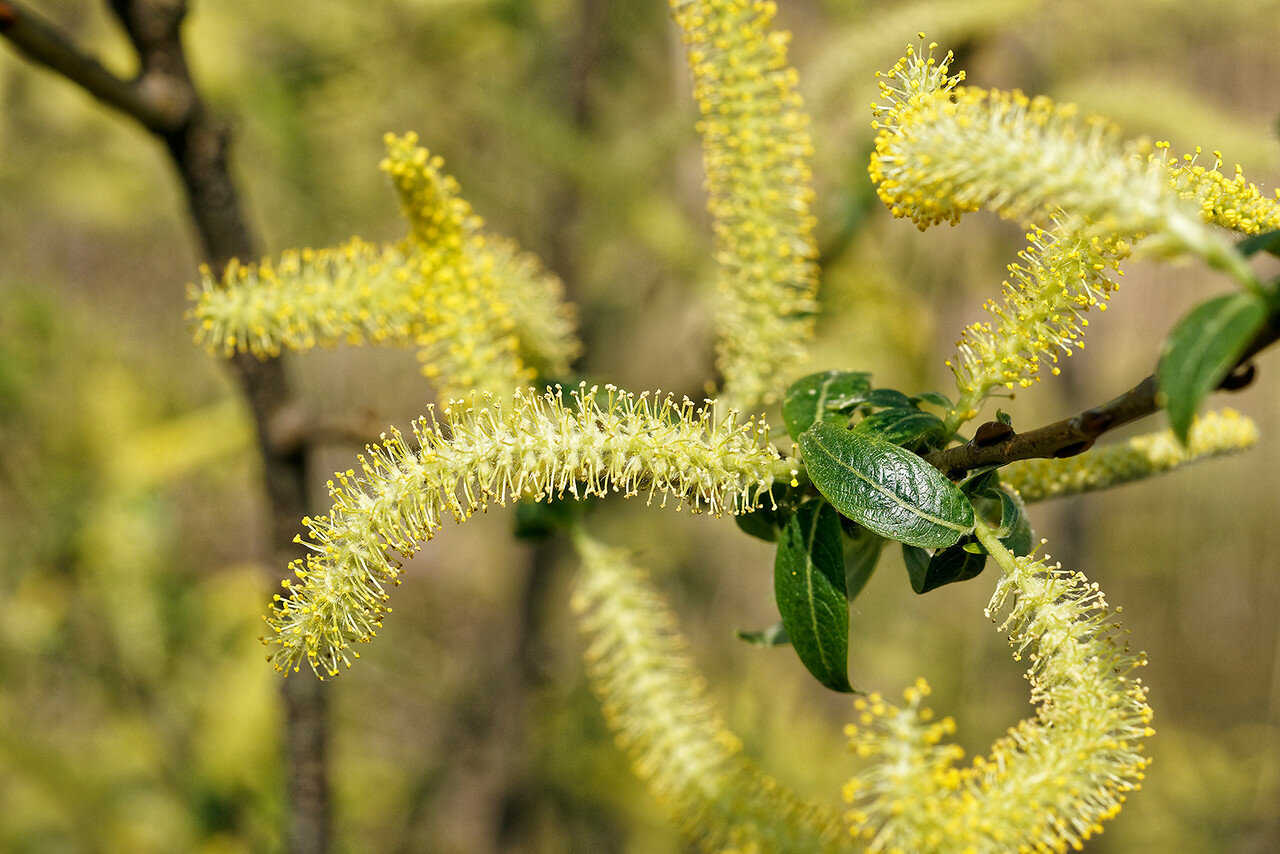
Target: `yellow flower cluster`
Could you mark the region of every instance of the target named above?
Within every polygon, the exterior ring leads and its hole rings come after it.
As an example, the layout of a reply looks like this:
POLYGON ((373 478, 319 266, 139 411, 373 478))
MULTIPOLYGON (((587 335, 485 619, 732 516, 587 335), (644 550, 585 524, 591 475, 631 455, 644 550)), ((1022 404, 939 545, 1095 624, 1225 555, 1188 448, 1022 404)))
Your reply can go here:
POLYGON ((256 265, 229 264, 219 282, 205 268, 192 315, 198 323, 197 340, 226 354, 244 350, 266 358, 282 351, 360 342, 420 345, 425 374, 436 379, 446 400, 478 389, 503 394, 537 376, 563 376, 578 350, 572 313, 562 301, 562 286, 535 258, 519 251, 511 241, 482 233, 480 220, 457 195, 458 185, 411 135, 387 137, 388 155, 383 164, 401 193, 403 210, 410 224, 410 236, 396 245, 376 246, 356 238, 334 249, 288 251, 276 262, 266 259, 256 265))
POLYGON ((1259 432, 1253 421, 1232 409, 1202 414, 1193 425, 1185 448, 1170 431, 1140 436, 1069 458, 1052 460, 1039 459, 1015 462, 1001 471, 1002 480, 1017 490, 1028 503, 1108 488, 1182 467, 1196 461, 1246 450, 1258 442, 1259 432))
POLYGON ((988 206, 1004 217, 1033 224, 1019 262, 1010 266, 1003 304, 986 306, 996 322, 974 324, 963 332, 957 357, 948 364, 955 374, 961 398, 949 421, 951 428, 976 415, 983 400, 995 388, 1027 387, 1037 379, 1046 355, 1052 364, 1083 344, 1084 312, 1105 301, 1115 286, 1110 277, 1135 241, 1150 255, 1194 254, 1236 276, 1248 287, 1257 287, 1244 259, 1207 225, 1212 224, 1251 233, 1280 225, 1280 202, 1265 197, 1238 172, 1232 181, 1215 170, 1197 166, 1193 156, 1170 165, 1162 143, 1159 155, 1144 158, 1120 145, 1115 128, 1096 118, 1078 119, 1073 105, 1059 106, 1047 98, 961 87, 962 74, 948 76, 949 55, 940 63, 928 52, 911 49, 880 82, 882 100, 873 106, 878 139, 869 169, 879 194, 894 215, 913 219, 921 229, 940 222, 956 223, 963 213, 988 206))
POLYGON ((1108 273, 1120 274, 1118 263, 1129 251, 1127 243, 1075 234, 1066 223, 1059 222, 1049 231, 1034 227, 1027 235, 1028 247, 1019 253, 1020 262, 1009 265, 1010 280, 1004 283, 1004 303, 987 302, 986 308, 996 323, 976 323, 966 328, 957 344, 958 356, 947 364, 955 374, 961 397, 960 409, 975 415, 974 407, 995 387, 1028 387, 1038 379, 1043 357, 1048 356, 1055 376, 1060 354, 1070 355, 1073 348, 1083 347, 1083 332, 1089 321, 1084 316, 1094 305, 1105 311, 1105 302, 1116 287, 1108 273))
POLYGON ((1280 189, 1271 197, 1264 196, 1258 187, 1245 179, 1242 168, 1236 164, 1233 177, 1229 179, 1220 171, 1223 164, 1221 153, 1214 150, 1215 164, 1207 168, 1196 163, 1202 152, 1198 147, 1194 155, 1184 155, 1181 161, 1168 159, 1168 142, 1157 143, 1159 159, 1168 166, 1170 185, 1183 198, 1199 202, 1203 220, 1243 234, 1253 234, 1280 228, 1280 189))
POLYGON ((675 619, 643 570, 633 565, 621 551, 608 548, 575 530, 575 541, 583 564, 572 602, 586 641, 585 655, 594 690, 620 746, 630 754, 637 772, 671 814, 687 839, 707 851, 810 854, 839 850, 843 829, 837 811, 802 802, 774 779, 762 773, 743 753, 741 740, 729 730, 706 697, 696 668, 687 656, 675 619))
POLYGON ((710 209, 714 222, 720 303, 717 315, 718 365, 724 384, 723 398, 731 405, 744 410, 775 400, 807 356, 806 342, 812 338, 817 277, 811 208, 813 193, 809 162, 812 150, 794 69, 786 61, 788 34, 769 30, 776 9, 772 0, 672 0, 670 8, 683 33, 701 117, 697 125, 703 141, 710 209))
POLYGON ((1251 284, 1249 268, 1226 242, 1200 222, 1193 207, 1173 192, 1166 179, 1167 172, 1121 148, 1114 126, 1094 117, 1079 119, 1074 105, 1058 105, 1046 97, 958 86, 963 75, 946 76, 950 53, 941 64, 934 59, 931 48, 925 57, 911 49, 880 82, 882 100, 873 106, 877 139, 869 170, 882 200, 896 216, 911 218, 922 229, 941 222, 956 223, 962 214, 986 206, 1002 216, 1020 222, 1041 223, 1058 214, 1086 236, 1127 239, 1144 234, 1143 252, 1163 258, 1191 253, 1251 284))
POLYGON ((747 510, 779 479, 795 480, 794 462, 782 459, 768 442, 766 425, 753 421, 737 425, 737 413, 712 404, 699 409, 692 402, 579 386, 567 404, 560 391, 539 395, 524 389, 502 400, 489 395, 475 396, 469 406, 451 407, 438 422, 434 410, 414 424, 414 448, 397 430, 359 457, 359 472, 349 470, 328 483, 333 506, 329 516, 304 519, 311 553, 291 566, 299 581, 287 580, 268 620, 277 634, 263 641, 276 648, 270 657, 279 671, 298 670, 305 660, 319 676, 336 674, 340 663, 350 667, 350 644, 371 641, 386 609, 387 586, 397 583, 401 570, 397 556, 409 557, 434 534, 447 514, 460 522, 492 502, 503 504, 509 499, 602 496, 612 493, 653 497, 717 514, 747 510))
POLYGON ((1012 557, 988 528, 978 534, 1005 571, 987 613, 1008 612, 1000 630, 1008 632, 1016 657, 1028 656, 1036 716, 1021 722, 968 767, 957 767, 963 751, 942 740, 955 730, 950 718, 937 722, 921 703, 929 688, 921 682, 906 692, 906 708, 899 708, 874 695, 861 702, 862 719, 849 730, 852 750, 877 761, 846 787, 851 832, 875 852, 1051 852, 1077 848, 1118 812, 1128 793, 1140 787, 1148 761, 1141 753, 1141 741, 1152 734, 1145 687, 1130 675, 1144 660, 1127 652, 1098 588, 1079 575, 1030 557, 1012 557))
POLYGON ((276 261, 265 259, 254 266, 231 261, 218 282, 207 267, 202 269, 202 288, 192 296, 198 301, 191 314, 198 323, 197 341, 228 356, 235 352, 249 352, 262 357, 276 356, 284 349, 296 351, 340 343, 410 341, 421 325, 411 308, 410 263, 405 246, 379 246, 354 238, 336 248, 288 250, 276 261))

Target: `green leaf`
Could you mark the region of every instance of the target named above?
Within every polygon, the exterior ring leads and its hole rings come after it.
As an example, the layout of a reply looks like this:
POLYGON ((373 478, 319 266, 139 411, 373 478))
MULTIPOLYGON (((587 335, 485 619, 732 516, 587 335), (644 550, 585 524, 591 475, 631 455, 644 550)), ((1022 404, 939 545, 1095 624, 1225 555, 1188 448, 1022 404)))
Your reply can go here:
POLYGON ((885 540, 878 535, 860 526, 854 526, 852 533, 846 532, 844 555, 846 596, 852 602, 860 593, 870 578, 879 560, 885 540))
POLYGON ((1025 505, 1021 498, 1002 487, 999 492, 1002 509, 1001 523, 997 535, 1003 544, 1016 556, 1025 556, 1031 553, 1033 546, 1033 533, 1025 511, 1025 505))
POLYGON ((913 399, 902 392, 895 389, 882 388, 872 390, 865 395, 865 403, 872 407, 888 409, 897 408, 916 408, 913 399))
POLYGON ((782 622, 800 660, 814 677, 826 687, 841 692, 853 692, 847 677, 848 605, 839 516, 827 502, 818 500, 803 503, 788 522, 780 538, 775 565, 775 594, 782 622))
POLYGON ((956 484, 964 494, 973 497, 983 497, 992 498, 996 497, 995 492, 999 485, 998 465, 990 465, 971 470, 956 484))
POLYGON ((740 639, 760 648, 770 648, 790 644, 790 639, 782 623, 778 622, 762 630, 750 632, 740 630, 735 633, 740 639))
POLYGON ((918 456, 886 440, 826 422, 816 422, 800 438, 799 442, 807 472, 814 485, 842 515, 885 537, 925 548, 950 546, 975 527, 973 506, 953 483, 918 456))
POLYGON ((935 415, 913 408, 890 408, 869 415, 862 419, 854 426, 855 430, 879 437, 896 445, 908 446, 932 436, 941 436, 945 428, 944 422, 935 415))
POLYGON ((1236 250, 1247 258, 1262 251, 1280 258, 1280 230, 1274 230, 1250 236, 1240 241, 1235 246, 1236 250))
POLYGON ((862 372, 846 372, 832 370, 808 375, 793 383, 787 390, 782 407, 783 421, 793 442, 813 423, 829 416, 851 412, 856 405, 864 400, 870 389, 870 374, 862 372))
POLYGON ((903 544, 902 548, 903 560, 908 573, 909 580, 914 591, 918 592, 923 583, 932 556, 929 550, 909 545, 903 544))
POLYGON ((1267 309, 1263 298, 1251 293, 1235 293, 1206 301, 1181 321, 1168 338, 1157 370, 1159 391, 1175 434, 1184 445, 1195 414, 1204 398, 1227 376, 1254 337, 1267 321, 1267 309))
POLYGON ((930 391, 918 394, 911 398, 913 402, 918 403, 923 402, 931 404, 940 408, 945 411, 950 411, 953 407, 953 403, 947 396, 937 392, 930 391))
POLYGON ((931 556, 923 549, 907 546, 903 548, 904 559, 913 591, 922 594, 948 584, 970 579, 983 572, 987 559, 985 552, 976 553, 969 548, 977 542, 972 536, 967 536, 949 548, 938 550, 931 556))
POLYGON ((785 514, 781 509, 766 505, 758 508, 750 513, 734 516, 735 521, 739 529, 751 536, 769 542, 776 542, 779 530, 785 523, 785 514))

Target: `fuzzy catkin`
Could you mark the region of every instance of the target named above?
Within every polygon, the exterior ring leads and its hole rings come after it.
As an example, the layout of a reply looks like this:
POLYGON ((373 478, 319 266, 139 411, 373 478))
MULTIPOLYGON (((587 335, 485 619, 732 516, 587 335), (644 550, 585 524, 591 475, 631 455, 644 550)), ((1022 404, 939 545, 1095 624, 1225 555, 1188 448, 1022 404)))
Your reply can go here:
POLYGON ((1125 239, 1144 234, 1143 253, 1156 257, 1195 256, 1251 284, 1252 272, 1232 247, 1201 221, 1194 206, 1172 189, 1164 165, 1149 162, 1121 145, 1115 127, 1095 117, 1079 118, 1074 105, 1058 105, 1046 97, 959 86, 963 75, 948 76, 949 55, 940 62, 931 53, 911 49, 881 80, 881 101, 873 105, 876 146, 869 168, 879 196, 895 216, 911 218, 921 229, 943 222, 957 223, 962 214, 984 207, 1020 223, 1043 223, 1058 211, 1084 236, 1125 239))
POLYGON ((446 410, 440 421, 433 413, 415 423, 413 447, 397 430, 359 457, 359 472, 349 469, 328 484, 334 506, 329 515, 302 520, 311 531, 304 543, 312 552, 291 566, 298 580, 286 580, 268 621, 276 633, 263 641, 274 648, 270 658, 279 670, 298 670, 304 661, 322 678, 350 665, 350 645, 372 639, 387 609, 387 587, 398 582, 402 557, 410 556, 439 529, 446 515, 460 522, 477 510, 512 499, 603 496, 611 493, 655 499, 717 514, 750 510, 778 477, 794 480, 796 469, 768 443, 768 426, 753 420, 738 425, 736 412, 711 404, 698 409, 694 402, 581 386, 566 399, 561 392, 520 391, 503 400, 487 394, 446 410))
POLYGON ((814 854, 842 850, 843 830, 837 810, 800 800, 776 780, 761 772, 743 751, 742 741, 729 730, 706 696, 698 670, 688 656, 673 615, 643 570, 632 564, 621 550, 607 548, 579 531, 574 539, 583 562, 572 603, 585 641, 585 657, 594 690, 620 746, 630 755, 635 769, 688 838, 706 851, 766 854, 814 854))
POLYGON ((563 301, 563 286, 534 256, 520 251, 513 241, 482 231, 482 221, 458 195, 457 182, 441 171, 442 162, 417 144, 416 135, 386 136, 388 154, 381 165, 396 185, 410 230, 405 240, 379 246, 356 238, 334 248, 291 250, 253 265, 232 261, 218 280, 205 268, 199 288, 192 288, 197 342, 226 356, 243 351, 265 357, 322 346, 368 343, 419 347, 423 373, 436 383, 445 402, 480 390, 502 395, 539 377, 562 378, 579 351, 573 309, 563 301))
POLYGON ((1128 794, 1140 787, 1148 761, 1141 745, 1153 733, 1145 686, 1132 674, 1145 660, 1125 647, 1122 633, 1098 587, 1079 575, 1033 557, 1015 557, 1002 548, 992 531, 979 528, 979 536, 1004 571, 987 611, 995 619, 1000 613, 1016 658, 1027 658, 1036 715, 1019 723, 967 767, 956 766, 964 751, 943 739, 955 732, 952 719, 937 721, 920 705, 929 688, 921 682, 906 692, 906 707, 898 708, 877 695, 857 701, 862 718, 848 730, 854 752, 877 760, 846 787, 851 831, 872 851, 1001 854, 1008 851, 1056 852, 1077 849, 1118 813, 1128 794))
POLYGON ((795 70, 785 61, 789 34, 770 29, 776 8, 772 0, 671 0, 672 15, 682 31, 700 114, 698 129, 702 139, 718 271, 717 366, 723 378, 723 398, 727 404, 744 411, 775 401, 807 357, 807 343, 813 336, 817 277, 811 166, 812 148, 795 70))
POLYGON ((1252 420, 1231 409, 1203 414, 1193 423, 1186 446, 1181 445, 1170 430, 1144 435, 1063 459, 1039 459, 1014 462, 1001 471, 1001 480, 1019 492, 1025 501, 1032 502, 1105 489, 1177 469, 1197 461, 1242 451, 1255 445, 1259 437, 1258 428, 1252 420))

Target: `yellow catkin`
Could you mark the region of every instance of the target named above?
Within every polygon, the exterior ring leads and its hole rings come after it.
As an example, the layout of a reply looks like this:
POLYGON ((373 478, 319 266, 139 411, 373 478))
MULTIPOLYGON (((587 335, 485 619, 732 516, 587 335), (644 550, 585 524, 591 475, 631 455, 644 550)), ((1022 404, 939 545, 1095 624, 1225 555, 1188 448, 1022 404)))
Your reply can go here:
POLYGON ((534 257, 519 250, 512 241, 485 233, 469 205, 457 196, 457 184, 411 135, 387 137, 388 155, 382 164, 398 188, 410 230, 408 238, 396 244, 376 245, 355 238, 335 248, 292 250, 253 265, 232 262, 218 281, 205 269, 192 313, 198 341, 226 355, 239 351, 265 357, 322 346, 366 343, 420 346, 424 373, 436 381, 445 400, 477 390, 505 394, 537 377, 564 377, 578 350, 572 309, 563 302, 563 286, 534 257))
POLYGON ((281 671, 298 670, 305 663, 323 678, 351 665, 351 644, 371 641, 387 609, 388 587, 398 584, 402 558, 413 555, 449 516, 460 522, 486 506, 520 498, 641 496, 716 514, 745 511, 769 491, 776 477, 790 483, 796 471, 768 442, 768 426, 753 420, 739 425, 736 411, 655 395, 632 396, 615 388, 580 387, 566 398, 560 391, 538 395, 525 389, 503 399, 485 394, 447 410, 438 422, 434 410, 414 425, 412 445, 396 430, 359 457, 358 468, 339 473, 328 484, 333 506, 328 516, 303 519, 310 536, 297 539, 311 551, 304 560, 296 561, 268 619, 275 633, 263 641, 273 648, 270 658, 281 671))
POLYGON ((1084 236, 1126 240, 1143 234, 1142 251, 1152 257, 1195 256, 1251 285, 1254 280, 1248 266, 1224 239, 1202 222, 1194 204, 1183 198, 1169 185, 1166 172, 1120 144, 1116 127, 1095 117, 1080 118, 1074 105, 1059 105, 1046 97, 960 86, 962 75, 948 76, 949 54, 940 62, 928 51, 911 50, 880 80, 881 100, 873 106, 877 141, 869 169, 879 195, 895 216, 911 218, 921 229, 943 222, 956 223, 963 214, 984 207, 1014 221, 1044 225, 1051 216, 1062 216, 1084 236))
POLYGON ((1230 409, 1204 414, 1194 422, 1185 447, 1168 431, 1140 436, 1069 458, 1054 460, 1027 460, 1011 464, 1001 471, 1002 480, 1019 491, 1025 501, 1031 502, 1104 489, 1177 469, 1197 461, 1245 450, 1256 444, 1260 435, 1253 421, 1230 409))
POLYGON ((574 538, 583 563, 572 601, 586 645, 585 657, 592 685, 619 744, 630 755, 635 769, 689 840, 705 851, 812 854, 841 850, 842 828, 838 811, 802 801, 774 779, 762 773, 744 754, 741 740, 728 729, 707 698, 697 668, 687 655, 674 617, 644 571, 633 565, 622 551, 605 547, 577 530, 574 538))
POLYGON ((1142 753, 1142 742, 1152 734, 1145 687, 1132 673, 1145 659, 1128 651, 1100 589, 1082 576, 1032 557, 1014 557, 999 544, 994 532, 979 525, 978 536, 1004 571, 987 613, 1005 615, 1000 629, 1007 632, 1016 658, 1027 659, 1036 715, 1019 723, 993 745, 989 754, 961 767, 963 751, 946 740, 956 729, 950 718, 935 721, 922 702, 929 689, 922 682, 907 690, 902 708, 875 695, 859 701, 860 721, 847 729, 851 751, 874 761, 845 788, 850 834, 872 851, 996 854, 1012 851, 1064 851, 1078 848, 1118 813, 1128 794, 1140 787, 1149 760, 1142 753))
POLYGON ((714 220, 719 297, 716 319, 718 360, 726 403, 744 411, 775 400, 807 357, 807 343, 812 337, 817 282, 816 247, 813 237, 811 154, 808 119, 796 88, 798 74, 785 61, 789 34, 770 30, 776 7, 770 0, 672 0, 671 8, 686 45, 700 115, 698 127, 703 143, 710 211, 714 220))

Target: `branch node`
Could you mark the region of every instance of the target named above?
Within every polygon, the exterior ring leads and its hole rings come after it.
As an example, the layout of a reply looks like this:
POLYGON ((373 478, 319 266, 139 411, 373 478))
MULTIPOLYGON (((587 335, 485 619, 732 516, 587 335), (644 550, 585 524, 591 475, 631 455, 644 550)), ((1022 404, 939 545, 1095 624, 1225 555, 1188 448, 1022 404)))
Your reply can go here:
POLYGON ((1011 426, 1000 421, 990 421, 978 426, 971 444, 977 447, 987 447, 995 445, 1012 438, 1016 434, 1011 426))

